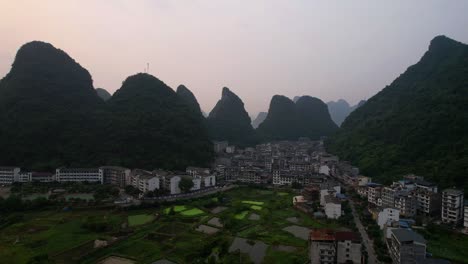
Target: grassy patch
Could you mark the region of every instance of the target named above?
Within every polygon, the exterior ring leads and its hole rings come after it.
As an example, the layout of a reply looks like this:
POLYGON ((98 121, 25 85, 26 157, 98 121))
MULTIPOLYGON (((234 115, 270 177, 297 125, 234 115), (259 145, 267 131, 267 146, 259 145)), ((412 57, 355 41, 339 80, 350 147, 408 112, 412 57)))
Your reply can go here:
POLYGON ((256 211, 262 210, 262 207, 257 205, 252 205, 250 208, 254 210, 258 210, 256 211))
POLYGON ((438 257, 446 259, 459 263, 464 263, 468 258, 468 236, 464 235, 465 234, 456 233, 451 230, 445 229, 441 227, 434 226, 424 230, 414 230, 423 235, 428 242, 428 247, 427 251, 433 254, 434 257, 438 257))
POLYGON ((278 192, 277 194, 280 196, 286 196, 289 194, 285 192, 278 192))
POLYGON ((154 219, 154 217, 153 215, 145 214, 138 214, 140 215, 136 215, 128 216, 128 222, 130 227, 138 226, 141 225, 146 224, 150 222, 154 219))
POLYGON ((174 208, 174 212, 181 212, 188 209, 187 208, 185 205, 177 205, 172 208, 174 208))
POLYGON ((245 218, 249 212, 248 211, 244 211, 238 214, 234 215, 234 218, 238 220, 241 220, 245 218))
POLYGON ((180 214, 184 216, 195 216, 204 214, 204 211, 201 210, 197 208, 193 208, 193 209, 182 211, 180 214))
POLYGON ((259 206, 264 205, 264 202, 254 201, 242 201, 242 203, 248 204, 255 205, 259 206))

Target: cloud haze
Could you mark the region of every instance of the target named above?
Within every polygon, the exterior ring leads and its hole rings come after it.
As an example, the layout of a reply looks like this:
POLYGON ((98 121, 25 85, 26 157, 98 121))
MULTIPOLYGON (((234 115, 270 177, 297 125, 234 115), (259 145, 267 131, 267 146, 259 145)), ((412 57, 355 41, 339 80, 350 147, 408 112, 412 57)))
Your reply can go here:
POLYGON ((305 94, 318 97, 325 101, 343 98, 353 103, 373 95, 387 85, 410 65, 418 61, 434 36, 442 34, 463 42, 468 43, 468 1, 457 0, 449 1, 422 0, 408 1, 380 1, 372 0, 350 1, 260 0, 256 1, 222 0, 153 1, 115 0, 76 0, 0 1, 0 33, 2 40, 0 47, 0 77, 8 72, 18 46, 32 40, 44 40, 64 50, 92 73, 95 87, 102 87, 113 93, 127 76, 143 71, 146 63, 150 63, 150 72, 174 88, 183 83, 196 95, 204 111, 209 112, 219 98, 222 86, 228 86, 241 97, 251 115, 267 110, 272 95, 281 94, 291 97, 305 94))

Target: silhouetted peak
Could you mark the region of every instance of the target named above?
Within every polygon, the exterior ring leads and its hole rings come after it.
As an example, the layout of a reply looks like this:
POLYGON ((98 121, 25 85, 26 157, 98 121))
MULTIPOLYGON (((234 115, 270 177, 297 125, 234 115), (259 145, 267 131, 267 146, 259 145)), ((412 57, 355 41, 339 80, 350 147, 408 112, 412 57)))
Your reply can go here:
POLYGON ((196 98, 192 92, 184 85, 179 85, 177 88, 176 92, 182 100, 184 100, 192 109, 194 111, 201 114, 202 112, 200 108, 199 104, 196 98))
POLYGON ((106 90, 102 88, 97 88, 95 89, 98 96, 105 101, 106 101, 111 98, 111 94, 106 90))
POLYGON ((438 35, 440 36, 437 36, 431 40, 429 48, 429 51, 435 51, 446 50, 462 46, 463 45, 465 45, 463 43, 456 41, 443 35, 438 35))

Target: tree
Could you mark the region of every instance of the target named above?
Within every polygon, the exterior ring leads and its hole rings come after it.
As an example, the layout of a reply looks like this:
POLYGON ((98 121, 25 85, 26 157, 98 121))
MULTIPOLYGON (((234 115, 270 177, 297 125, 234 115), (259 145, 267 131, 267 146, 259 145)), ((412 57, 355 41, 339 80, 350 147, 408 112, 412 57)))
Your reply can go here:
POLYGON ((179 188, 180 188, 182 192, 189 192, 190 190, 194 185, 193 181, 189 178, 187 178, 183 177, 180 181, 179 184, 179 188))

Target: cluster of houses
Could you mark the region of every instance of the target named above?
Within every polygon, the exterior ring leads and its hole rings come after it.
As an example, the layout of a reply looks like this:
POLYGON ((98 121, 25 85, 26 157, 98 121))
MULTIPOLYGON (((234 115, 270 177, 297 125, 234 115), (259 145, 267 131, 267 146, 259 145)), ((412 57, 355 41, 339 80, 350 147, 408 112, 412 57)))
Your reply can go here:
POLYGON ((217 182, 216 177, 208 168, 188 167, 185 172, 176 172, 161 170, 148 171, 140 169, 135 169, 131 170, 127 168, 112 166, 106 166, 97 168, 57 168, 55 173, 39 172, 30 172, 24 171, 17 167, 0 167, 0 185, 11 184, 15 182, 51 182, 55 181, 60 183, 69 182, 90 182, 104 184, 111 184, 120 187, 124 187, 130 185, 144 193, 157 190, 165 190, 171 194, 178 194, 182 192, 179 186, 180 181, 184 178, 190 179, 193 183, 192 191, 193 191, 215 186, 217 182))

